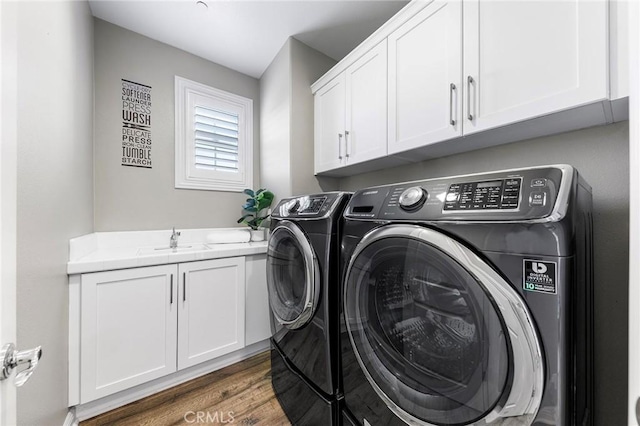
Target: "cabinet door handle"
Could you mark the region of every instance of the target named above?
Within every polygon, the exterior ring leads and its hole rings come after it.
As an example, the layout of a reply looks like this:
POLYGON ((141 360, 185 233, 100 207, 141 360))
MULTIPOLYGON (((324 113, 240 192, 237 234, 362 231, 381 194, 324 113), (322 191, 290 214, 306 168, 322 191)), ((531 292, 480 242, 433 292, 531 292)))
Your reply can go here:
POLYGON ((471 87, 474 82, 474 79, 469 75, 467 79, 467 107, 468 117, 467 117, 469 121, 472 121, 474 117, 473 116, 471 112, 471 87))
POLYGON ((183 275, 183 302, 186 301, 186 272, 184 272, 183 275))
POLYGON ((450 86, 450 125, 455 127, 456 121, 453 117, 453 96, 454 92, 456 89, 455 83, 451 83, 450 86))
POLYGON ((345 131, 345 155, 347 159, 349 158, 350 154, 349 135, 349 131, 345 131))
POLYGON ((171 274, 170 279, 170 304, 173 304, 173 281, 174 277, 173 274, 171 274))
POLYGON ((342 160, 342 148, 341 150, 342 144, 342 137, 343 137, 342 133, 338 133, 338 156, 339 160, 342 160))

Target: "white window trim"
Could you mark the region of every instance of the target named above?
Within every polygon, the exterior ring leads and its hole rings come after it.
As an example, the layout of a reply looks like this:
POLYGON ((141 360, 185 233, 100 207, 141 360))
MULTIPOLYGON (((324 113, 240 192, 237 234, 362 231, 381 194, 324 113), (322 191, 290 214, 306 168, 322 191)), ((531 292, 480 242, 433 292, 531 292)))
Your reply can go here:
POLYGON ((175 76, 175 119, 176 123, 175 136, 175 188, 190 189, 241 192, 246 188, 253 188, 253 100, 177 76, 175 76), (211 177, 194 176, 190 162, 194 143, 191 124, 187 122, 189 103, 189 96, 208 96, 232 105, 244 118, 244 126, 240 129, 238 143, 240 175, 238 179, 227 179, 211 177))

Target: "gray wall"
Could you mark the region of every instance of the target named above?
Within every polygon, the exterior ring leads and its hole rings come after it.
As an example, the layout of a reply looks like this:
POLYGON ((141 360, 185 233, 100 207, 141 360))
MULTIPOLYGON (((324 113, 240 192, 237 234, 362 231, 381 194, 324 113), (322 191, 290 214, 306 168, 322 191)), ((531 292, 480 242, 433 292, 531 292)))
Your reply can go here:
POLYGON ((259 113, 260 109, 258 80, 101 20, 95 19, 95 231, 138 230, 180 228, 194 228, 238 226, 236 220, 241 214, 241 206, 246 198, 243 193, 178 189, 174 188, 175 128, 174 116, 175 106, 174 79, 176 75, 252 99, 254 108, 254 187, 259 187, 259 113), (121 166, 121 78, 152 86, 152 169, 121 166))
POLYGON ((19 348, 26 349, 41 344, 43 348, 43 360, 28 384, 18 389, 17 399, 19 425, 62 425, 67 414, 68 354, 68 281, 66 273, 69 239, 93 231, 93 22, 87 2, 19 2, 17 11, 18 45, 18 75, 17 244, 17 335, 19 348))
MULTIPOLYGON (((306 194, 322 191, 318 180, 313 174, 313 111, 314 105, 310 85, 336 64, 334 60, 295 39, 290 37, 269 66, 260 79, 261 100, 261 181, 264 186, 274 192, 277 200, 293 195, 306 194)), ((320 177, 320 182, 329 181, 335 186, 338 181, 320 177)))
POLYGON ((628 121, 615 124, 495 147, 341 179, 339 183, 340 190, 353 190, 373 185, 459 174, 545 164, 567 163, 576 167, 593 189, 595 273, 595 345, 596 425, 626 425, 627 387, 627 329, 629 213, 629 144, 628 121))
POLYGON ((274 207, 278 200, 291 194, 292 184, 290 178, 291 163, 290 154, 291 93, 290 74, 290 38, 284 45, 260 78, 260 96, 261 100, 260 121, 261 132, 260 137, 260 183, 275 194, 274 207))
POLYGON ((337 184, 336 180, 327 178, 315 178, 313 174, 314 166, 314 100, 310 86, 337 63, 332 59, 291 37, 291 84, 292 88, 291 103, 291 151, 292 195, 306 194, 322 191, 321 186, 337 184))

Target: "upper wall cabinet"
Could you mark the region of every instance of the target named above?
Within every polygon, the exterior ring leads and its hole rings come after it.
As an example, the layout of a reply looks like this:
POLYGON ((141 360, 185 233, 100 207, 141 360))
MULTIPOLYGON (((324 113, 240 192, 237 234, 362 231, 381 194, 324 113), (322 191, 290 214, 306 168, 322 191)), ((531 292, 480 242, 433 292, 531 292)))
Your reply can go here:
POLYGON ((316 93, 314 99, 314 134, 315 174, 334 169, 343 165, 343 142, 345 127, 345 74, 340 74, 316 93))
POLYGON ((318 91, 315 96, 315 172, 318 173, 346 165, 354 164, 387 155, 387 143, 386 139, 387 127, 387 43, 383 41, 361 57, 328 84, 318 91))
POLYGON ((464 133, 469 134, 601 100, 608 98, 608 83, 607 28, 608 6, 606 1, 568 0, 564 1, 516 1, 470 0, 464 2, 463 34, 465 99, 464 106, 464 133))
POLYGON ((395 165, 400 161, 417 161, 611 122, 624 119, 626 66, 625 53, 626 28, 622 23, 626 5, 618 0, 574 0, 552 1, 524 0, 414 0, 406 6, 313 85, 316 110, 316 174, 343 176, 395 165))
POLYGON ((458 1, 433 2, 388 37, 389 58, 388 63, 388 152, 394 153, 462 135, 461 115, 462 63, 461 47, 462 39, 462 3, 458 1))

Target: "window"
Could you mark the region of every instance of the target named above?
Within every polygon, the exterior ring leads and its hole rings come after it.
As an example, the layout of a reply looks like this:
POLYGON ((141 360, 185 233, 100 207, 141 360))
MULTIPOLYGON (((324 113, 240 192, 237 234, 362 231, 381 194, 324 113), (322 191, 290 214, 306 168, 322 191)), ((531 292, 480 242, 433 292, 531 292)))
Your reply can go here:
POLYGON ((176 112, 175 167, 175 188, 228 191, 240 192, 244 189, 253 187, 253 116, 253 100, 176 76, 175 81, 176 112))

